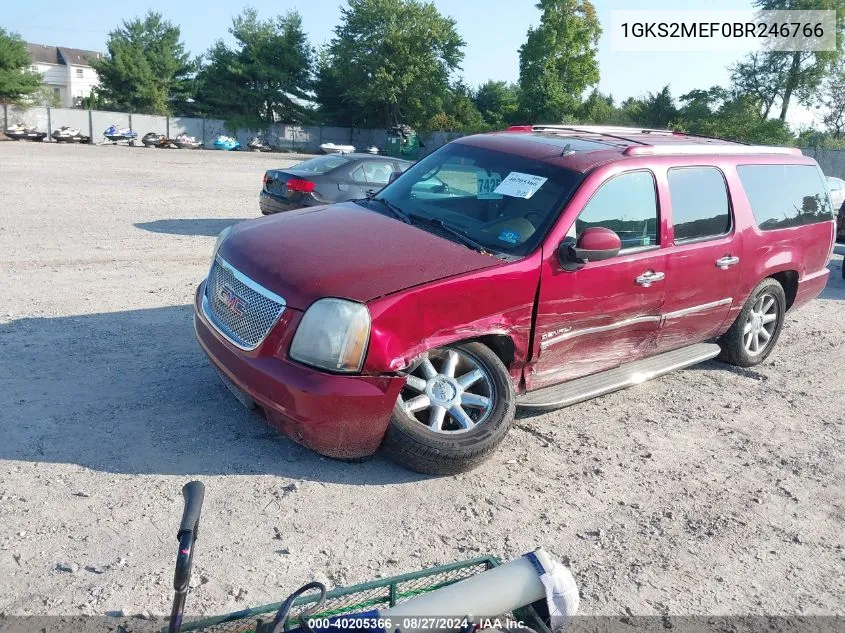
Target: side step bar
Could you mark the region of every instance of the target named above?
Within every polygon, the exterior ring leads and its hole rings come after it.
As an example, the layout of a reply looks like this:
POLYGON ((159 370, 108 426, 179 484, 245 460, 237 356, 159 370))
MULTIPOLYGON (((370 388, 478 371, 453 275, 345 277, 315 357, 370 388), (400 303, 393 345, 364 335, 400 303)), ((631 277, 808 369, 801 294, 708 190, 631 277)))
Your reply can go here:
POLYGON ((517 406, 537 410, 560 408, 635 385, 660 376, 675 370, 684 368, 716 357, 720 352, 719 345, 712 343, 700 343, 622 365, 616 368, 523 394, 517 397, 517 406))

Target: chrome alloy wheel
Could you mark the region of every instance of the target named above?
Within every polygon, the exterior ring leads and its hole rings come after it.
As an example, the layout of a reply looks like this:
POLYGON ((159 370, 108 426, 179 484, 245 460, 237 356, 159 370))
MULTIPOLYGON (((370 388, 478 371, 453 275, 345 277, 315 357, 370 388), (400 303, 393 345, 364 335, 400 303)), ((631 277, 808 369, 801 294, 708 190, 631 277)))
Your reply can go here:
POLYGON ((464 352, 449 348, 431 351, 402 374, 407 376, 407 382, 399 397, 399 404, 408 415, 435 432, 452 434, 466 432, 485 422, 492 412, 496 395, 492 380, 480 362, 464 352))
POLYGON ((748 314, 743 329, 743 344, 747 354, 755 356, 763 352, 768 346, 777 327, 779 318, 777 300, 772 294, 764 293, 755 302, 748 314))

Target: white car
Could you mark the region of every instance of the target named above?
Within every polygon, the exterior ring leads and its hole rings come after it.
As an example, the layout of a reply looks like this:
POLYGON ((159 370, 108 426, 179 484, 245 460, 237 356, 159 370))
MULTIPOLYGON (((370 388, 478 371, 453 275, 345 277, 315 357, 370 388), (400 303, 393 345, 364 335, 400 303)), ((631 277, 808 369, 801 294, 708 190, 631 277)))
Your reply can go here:
POLYGON ((833 204, 834 213, 839 210, 845 200, 845 180, 839 178, 828 176, 827 180, 831 195, 831 199, 833 204))

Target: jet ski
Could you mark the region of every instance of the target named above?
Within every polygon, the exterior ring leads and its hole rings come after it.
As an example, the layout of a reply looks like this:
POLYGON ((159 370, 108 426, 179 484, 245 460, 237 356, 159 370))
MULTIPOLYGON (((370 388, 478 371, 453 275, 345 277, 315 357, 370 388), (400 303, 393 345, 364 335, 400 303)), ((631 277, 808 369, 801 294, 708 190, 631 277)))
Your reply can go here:
POLYGON ((341 153, 352 153, 356 151, 355 147, 351 145, 337 145, 333 143, 324 143, 319 146, 319 148, 324 154, 341 153))
POLYGON ((73 143, 90 143, 90 137, 86 135, 83 135, 79 129, 68 126, 62 126, 54 131, 51 136, 56 142, 73 143))
POLYGON ((145 147, 165 147, 167 144, 167 139, 164 134, 160 134, 153 132, 149 132, 142 137, 141 141, 145 147))
POLYGON ((201 147, 203 143, 197 140, 194 136, 190 136, 184 133, 176 137, 173 141, 177 148, 184 149, 197 149, 201 147))
POLYGON ((128 128, 119 128, 115 125, 111 125, 103 131, 103 136, 109 141, 115 144, 124 142, 131 145, 134 145, 138 135, 138 133, 128 128))
POLYGON ((5 129, 5 135, 12 140, 43 141, 48 134, 44 132, 39 132, 34 128, 27 127, 20 123, 5 129))
POLYGON ((215 149, 229 151, 236 151, 241 148, 241 144, 234 137, 223 135, 218 135, 213 144, 215 149))
POLYGON ((259 136, 254 136, 247 146, 251 151, 262 152, 268 152, 272 151, 272 147, 264 144, 262 140, 259 136))

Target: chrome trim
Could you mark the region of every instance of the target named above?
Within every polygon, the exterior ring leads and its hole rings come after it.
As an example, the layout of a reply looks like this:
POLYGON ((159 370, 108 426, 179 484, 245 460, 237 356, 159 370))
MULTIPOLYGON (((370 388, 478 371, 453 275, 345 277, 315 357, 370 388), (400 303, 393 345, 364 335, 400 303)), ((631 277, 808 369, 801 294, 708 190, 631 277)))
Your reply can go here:
POLYGON ((253 290, 271 300, 280 304, 283 308, 287 306, 284 298, 274 293, 251 279, 236 269, 218 254, 214 257, 218 263, 232 273, 239 281, 253 290))
POLYGON ((666 320, 682 317, 732 303, 733 299, 729 297, 715 301, 686 308, 668 313, 661 316, 646 316, 636 317, 609 324, 560 333, 541 342, 540 349, 544 350, 562 341, 584 335, 599 333, 625 327, 639 323, 658 322, 662 325, 666 320))
POLYGON ((662 316, 640 316, 609 324, 562 333, 547 340, 541 342, 541 350, 544 350, 553 345, 568 339, 584 335, 599 333, 625 327, 639 323, 656 322, 661 322, 662 316))
POLYGON ((208 277, 204 283, 201 304, 201 311, 207 322, 227 341, 234 346, 244 351, 252 351, 258 348, 279 321, 286 308, 286 301, 280 296, 265 288, 240 272, 220 256, 216 254, 215 261, 230 272, 236 279, 257 293, 275 302, 280 304, 280 309, 273 323, 268 329, 266 334, 254 345, 246 346, 229 335, 217 321, 211 311, 207 297, 208 285, 208 277))
POLYGON ((719 300, 686 308, 668 313, 663 316, 663 321, 670 319, 687 316, 699 312, 709 310, 709 309, 732 303, 733 299, 729 297, 719 300))

